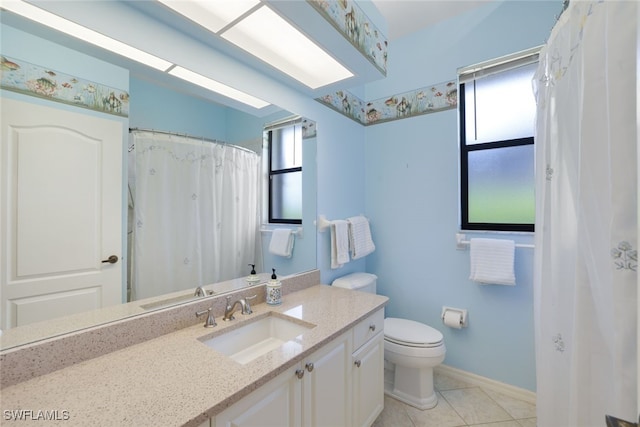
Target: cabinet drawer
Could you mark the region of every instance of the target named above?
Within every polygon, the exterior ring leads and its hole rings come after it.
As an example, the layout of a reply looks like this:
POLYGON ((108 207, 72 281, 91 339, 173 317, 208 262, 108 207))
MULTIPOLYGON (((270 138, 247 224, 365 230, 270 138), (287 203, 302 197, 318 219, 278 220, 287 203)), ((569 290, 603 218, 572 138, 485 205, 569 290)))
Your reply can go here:
POLYGON ((360 347, 379 332, 383 331, 384 325, 384 309, 380 309, 358 323, 353 330, 353 345, 354 351, 360 347))

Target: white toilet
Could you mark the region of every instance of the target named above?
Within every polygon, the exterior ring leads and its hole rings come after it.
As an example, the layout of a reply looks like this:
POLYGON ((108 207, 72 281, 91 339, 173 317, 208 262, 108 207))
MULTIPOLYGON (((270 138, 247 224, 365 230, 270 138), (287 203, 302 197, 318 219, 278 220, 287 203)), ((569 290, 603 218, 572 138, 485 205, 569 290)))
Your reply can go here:
MULTIPOLYGON (((437 403, 437 397, 434 390, 433 379, 433 368, 444 361, 446 350, 442 333, 427 325, 406 319, 394 318, 386 318, 384 324, 385 393, 395 398, 421 410, 433 408, 437 403)), ((376 286, 377 276, 367 273, 353 273, 334 280, 332 286, 367 292, 376 293, 376 286)))

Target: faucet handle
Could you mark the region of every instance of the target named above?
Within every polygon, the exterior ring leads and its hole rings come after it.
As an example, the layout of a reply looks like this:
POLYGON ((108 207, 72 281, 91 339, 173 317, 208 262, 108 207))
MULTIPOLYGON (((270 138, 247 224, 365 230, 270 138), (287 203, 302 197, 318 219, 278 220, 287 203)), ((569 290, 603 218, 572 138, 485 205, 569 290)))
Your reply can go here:
POLYGON ((206 314, 207 318, 204 325, 205 328, 209 328, 217 326, 217 324, 214 317, 212 313, 212 309, 211 307, 206 310, 198 312, 196 312, 196 317, 199 317, 206 314))
POLYGON ((250 297, 245 297, 244 299, 245 303, 242 312, 242 314, 248 315, 253 313, 252 309, 250 305, 249 300, 252 300, 256 298, 257 296, 257 294, 250 297))

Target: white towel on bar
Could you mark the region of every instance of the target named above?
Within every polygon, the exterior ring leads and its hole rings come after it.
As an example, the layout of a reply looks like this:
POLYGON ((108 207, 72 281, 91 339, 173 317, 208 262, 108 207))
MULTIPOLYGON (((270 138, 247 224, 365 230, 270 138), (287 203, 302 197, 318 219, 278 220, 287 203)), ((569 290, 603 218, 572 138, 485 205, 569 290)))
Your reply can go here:
POLYGON ((294 243, 294 235, 291 229, 274 229, 270 241, 269 252, 275 255, 290 258, 292 254, 294 243))
POLYGON ((372 239, 369 222, 367 218, 363 216, 358 216, 354 217, 351 217, 346 220, 350 223, 349 232, 349 241, 351 249, 351 256, 354 260, 366 256, 375 250, 375 246, 372 239))
POLYGON ((497 239, 476 238, 470 240, 470 280, 481 283, 486 284, 515 285, 514 261, 515 249, 515 242, 511 240, 497 239))
POLYGON ((331 243, 331 268, 334 269, 340 268, 344 264, 350 261, 349 256, 349 238, 348 234, 349 224, 346 220, 333 220, 330 225, 331 243))

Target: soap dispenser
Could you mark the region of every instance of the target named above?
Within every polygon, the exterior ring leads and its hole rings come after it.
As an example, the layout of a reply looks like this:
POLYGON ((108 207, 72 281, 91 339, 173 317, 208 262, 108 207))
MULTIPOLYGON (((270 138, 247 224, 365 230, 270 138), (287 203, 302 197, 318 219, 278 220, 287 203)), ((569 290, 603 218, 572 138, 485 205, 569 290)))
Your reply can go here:
POLYGON ((252 267, 252 269, 249 276, 248 276, 246 280, 249 282, 256 282, 260 280, 255 270, 255 264, 247 264, 252 267))
POLYGON ((280 305, 282 302, 281 283, 278 279, 274 269, 272 269, 273 274, 271 275, 271 279, 266 285, 266 303, 270 305, 280 305))

